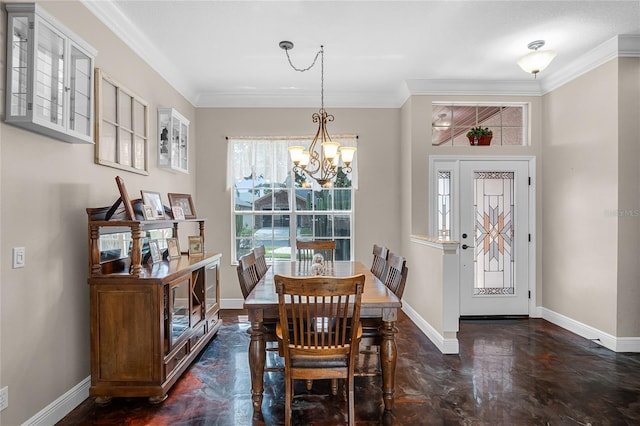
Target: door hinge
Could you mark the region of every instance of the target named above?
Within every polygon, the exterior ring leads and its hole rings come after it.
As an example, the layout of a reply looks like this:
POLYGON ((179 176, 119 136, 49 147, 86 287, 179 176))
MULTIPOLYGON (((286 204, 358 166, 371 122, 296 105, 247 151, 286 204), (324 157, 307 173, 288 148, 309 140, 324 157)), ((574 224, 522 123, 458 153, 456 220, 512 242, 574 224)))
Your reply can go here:
POLYGON ((528 234, 528 241, 531 242, 531 234, 528 234))
POLYGON ((531 299, 531 292, 529 289, 528 294, 528 298, 531 299))
POLYGON ((531 177, 528 177, 528 185, 531 186, 531 177))

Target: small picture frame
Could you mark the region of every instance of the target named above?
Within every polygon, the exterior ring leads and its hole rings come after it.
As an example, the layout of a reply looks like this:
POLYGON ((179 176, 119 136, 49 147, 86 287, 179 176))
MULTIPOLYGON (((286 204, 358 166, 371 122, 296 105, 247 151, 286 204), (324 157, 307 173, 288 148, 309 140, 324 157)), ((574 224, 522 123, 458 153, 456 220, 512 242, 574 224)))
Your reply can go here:
POLYGON ((167 238, 168 254, 168 258, 173 259, 180 258, 181 256, 181 252, 179 246, 179 240, 176 238, 167 238))
POLYGON ((162 255, 160 250, 159 245, 157 240, 150 240, 149 243, 149 248, 151 256, 151 260, 153 264, 158 263, 162 261, 162 255))
POLYGON ((178 206, 182 208, 184 215, 185 219, 196 219, 196 213, 194 203, 190 194, 168 193, 169 202, 170 206, 178 206))
POLYGON ((144 219, 147 220, 155 220, 156 218, 153 206, 152 206, 148 204, 143 204, 142 209, 143 207, 143 211, 144 219))
POLYGON ((203 240, 201 236, 189 236, 188 238, 189 244, 188 256, 200 256, 204 255, 203 240))
POLYGON ((185 220, 185 216, 184 213, 183 208, 177 205, 175 205, 171 207, 174 220, 185 220))
POLYGON ((162 202, 161 193, 153 191, 141 190, 141 194, 143 205, 151 205, 153 209, 154 219, 159 220, 165 219, 164 207, 162 202))
POLYGON ((120 176, 116 176, 115 180, 117 184, 120 195, 120 199, 123 205, 126 217, 126 219, 131 220, 135 220, 135 215, 132 204, 125 186, 124 181, 120 176))

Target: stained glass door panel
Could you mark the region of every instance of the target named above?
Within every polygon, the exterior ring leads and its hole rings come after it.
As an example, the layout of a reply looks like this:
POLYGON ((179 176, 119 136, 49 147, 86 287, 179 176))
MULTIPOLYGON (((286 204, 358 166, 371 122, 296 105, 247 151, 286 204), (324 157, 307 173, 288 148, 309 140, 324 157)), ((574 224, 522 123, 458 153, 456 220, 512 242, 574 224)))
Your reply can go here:
POLYGON ((528 164, 524 161, 466 161, 461 163, 460 210, 461 272, 461 315, 519 315, 528 313, 528 164))

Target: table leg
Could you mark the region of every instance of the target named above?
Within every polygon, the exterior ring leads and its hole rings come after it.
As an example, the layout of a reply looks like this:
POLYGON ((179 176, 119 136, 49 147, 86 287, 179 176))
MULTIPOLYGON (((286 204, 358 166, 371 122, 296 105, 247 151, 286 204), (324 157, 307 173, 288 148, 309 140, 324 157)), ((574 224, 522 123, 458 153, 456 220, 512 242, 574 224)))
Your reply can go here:
POLYGON ((251 327, 248 331, 251 337, 248 354, 251 377, 251 390, 254 415, 260 415, 263 396, 263 387, 264 369, 266 358, 266 349, 263 328, 263 322, 260 314, 260 318, 251 318, 251 327))
POLYGON ((384 321, 382 327, 380 327, 380 332, 382 339, 380 350, 381 364, 383 383, 383 397, 385 406, 385 410, 389 411, 393 410, 395 386, 395 374, 397 358, 397 350, 395 336, 398 330, 395 326, 395 321, 384 321))

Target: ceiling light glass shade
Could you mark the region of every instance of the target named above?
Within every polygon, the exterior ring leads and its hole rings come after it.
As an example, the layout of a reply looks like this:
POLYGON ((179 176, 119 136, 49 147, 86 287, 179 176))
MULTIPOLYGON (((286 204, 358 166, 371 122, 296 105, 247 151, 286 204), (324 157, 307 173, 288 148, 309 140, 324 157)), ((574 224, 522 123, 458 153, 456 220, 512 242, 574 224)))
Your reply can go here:
POLYGON ((548 50, 541 51, 539 50, 535 50, 520 58, 517 63, 523 70, 529 73, 536 74, 545 69, 549 65, 556 55, 556 51, 548 50))
POLYGON ((301 162, 303 155, 304 147, 302 146, 292 146, 288 148, 292 162, 296 165, 297 165, 301 162))
POLYGON ((340 144, 333 142, 322 142, 322 147, 324 151, 324 155, 326 159, 332 160, 337 157, 338 149, 340 146, 340 144))
POLYGON ((355 155, 356 148, 354 147, 341 147, 340 152, 340 154, 342 158, 343 163, 347 166, 348 166, 352 163, 354 155, 355 155))

